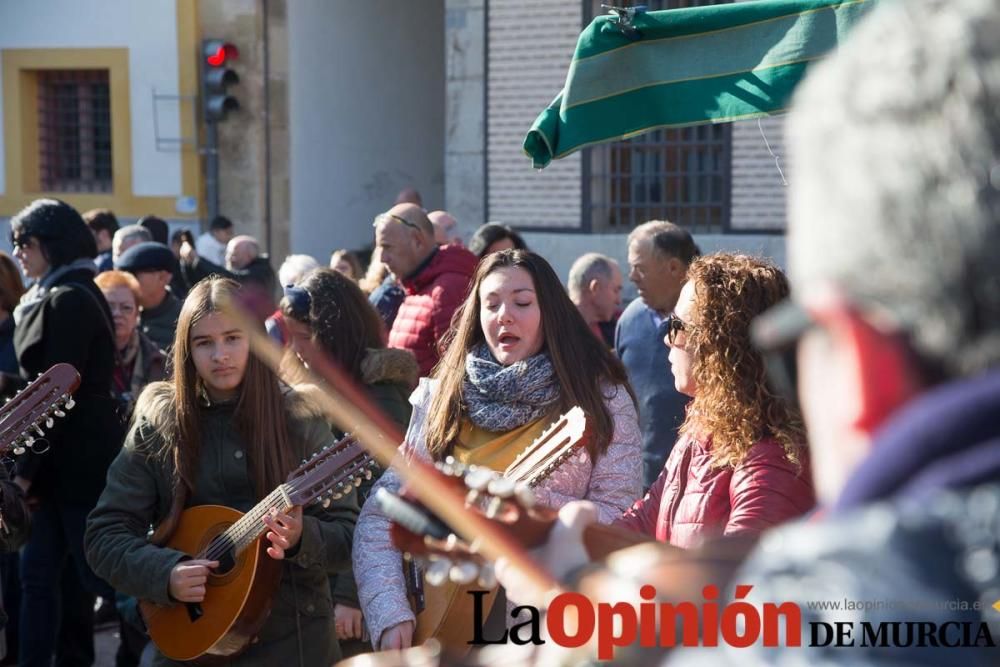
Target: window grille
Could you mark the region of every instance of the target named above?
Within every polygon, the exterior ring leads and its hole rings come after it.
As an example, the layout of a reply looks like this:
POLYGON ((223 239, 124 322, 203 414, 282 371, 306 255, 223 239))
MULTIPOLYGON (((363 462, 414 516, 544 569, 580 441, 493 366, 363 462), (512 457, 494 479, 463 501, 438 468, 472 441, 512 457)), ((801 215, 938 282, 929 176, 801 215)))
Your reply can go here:
POLYGON ((39 181, 43 192, 92 192, 103 193, 112 191, 112 160, 109 74, 107 70, 37 70, 38 111, 39 181))

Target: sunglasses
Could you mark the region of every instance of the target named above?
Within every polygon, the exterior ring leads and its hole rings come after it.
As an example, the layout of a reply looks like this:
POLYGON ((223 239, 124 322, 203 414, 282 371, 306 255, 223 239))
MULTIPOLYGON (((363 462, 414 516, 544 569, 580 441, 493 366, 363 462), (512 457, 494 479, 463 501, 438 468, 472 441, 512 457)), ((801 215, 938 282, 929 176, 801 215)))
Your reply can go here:
POLYGON ((421 228, 400 216, 389 213, 383 213, 375 217, 373 223, 373 227, 377 226, 382 222, 388 220, 394 221, 416 230, 420 231, 421 228))
POLYGON ((666 333, 667 339, 670 345, 679 347, 677 343, 677 338, 682 332, 685 333, 694 329, 693 325, 686 323, 675 315, 671 314, 666 321, 666 333))

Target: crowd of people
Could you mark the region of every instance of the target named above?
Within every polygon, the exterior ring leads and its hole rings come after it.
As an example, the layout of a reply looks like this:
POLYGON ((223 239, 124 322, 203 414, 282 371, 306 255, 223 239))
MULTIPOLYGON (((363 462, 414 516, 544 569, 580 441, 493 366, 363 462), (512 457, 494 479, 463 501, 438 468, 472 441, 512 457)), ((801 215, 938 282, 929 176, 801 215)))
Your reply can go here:
MULTIPOLYGON (((169 546, 187 509, 205 504, 247 512, 282 484, 291 471, 349 430, 321 408, 326 390, 343 390, 403 434, 400 461, 472 465, 502 472, 561 415, 578 405, 589 423, 583 449, 554 468, 533 488, 533 503, 558 511, 558 522, 536 556, 564 590, 629 590, 662 577, 660 600, 673 601, 672 564, 701 562, 706 544, 728 551, 741 600, 758 604, 794 601, 807 621, 844 620, 808 604, 821 591, 838 598, 979 601, 979 607, 866 607, 851 618, 872 622, 980 623, 998 630, 993 604, 1000 596, 998 445, 1000 441, 1000 262, 1000 114, 1000 11, 989 0, 924 0, 881 7, 833 57, 810 73, 790 115, 789 277, 769 260, 730 251, 704 255, 688 231, 665 220, 647 221, 623 239, 628 267, 599 252, 581 255, 564 279, 509 226, 488 222, 465 241, 460 221, 444 210, 426 210, 418 192, 409 187, 372 222, 371 256, 333 248, 328 261, 296 253, 275 269, 257 241, 220 216, 197 238, 152 216, 121 227, 111 210, 78 211, 58 199, 37 199, 10 220, 14 261, 0 253, 0 393, 10 397, 55 363, 71 363, 81 375, 74 408, 35 445, 0 468, 0 541, 6 665, 92 665, 95 618, 118 623, 117 666, 170 663, 148 637, 139 604, 195 606, 204 601, 221 559, 182 552, 169 546), (642 543, 642 556, 594 562, 584 533, 596 522, 642 543), (255 351, 256 340, 268 340, 285 355, 276 367, 255 351), (622 308, 624 278, 634 283, 639 297, 622 308)), ((275 507, 261 517, 263 550, 281 574, 269 615, 233 664, 331 665, 342 657, 407 648, 436 636, 454 661, 466 655, 483 600, 489 636, 525 622, 527 602, 543 608, 553 595, 501 558, 498 586, 474 600, 467 582, 447 581, 434 592, 421 586, 422 566, 396 548, 389 516, 372 495, 401 490, 400 470, 390 467, 323 505, 275 507)), ((634 664, 772 664, 810 658, 837 664, 991 664, 990 644, 901 643, 856 649, 756 642, 744 647, 628 650, 619 659, 634 664)), ((530 644, 513 658, 521 665, 573 660, 530 644)))

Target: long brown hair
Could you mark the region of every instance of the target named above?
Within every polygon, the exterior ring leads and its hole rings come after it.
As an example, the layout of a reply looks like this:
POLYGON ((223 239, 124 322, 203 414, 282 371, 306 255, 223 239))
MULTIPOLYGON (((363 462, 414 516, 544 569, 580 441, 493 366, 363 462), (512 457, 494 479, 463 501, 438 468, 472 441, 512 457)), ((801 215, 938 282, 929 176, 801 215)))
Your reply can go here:
POLYGON ((285 297, 281 303, 282 314, 309 326, 312 333, 312 341, 331 358, 335 360, 356 380, 362 381, 362 363, 369 350, 384 348, 383 322, 358 285, 347 277, 332 269, 320 268, 310 272, 295 286, 309 294, 309 313, 298 311, 290 297, 285 297))
POLYGON ((454 317, 455 333, 435 371, 439 384, 430 406, 426 437, 428 451, 439 460, 451 451, 458 437, 463 413, 463 385, 467 352, 486 340, 479 321, 481 306, 479 288, 486 277, 500 268, 522 268, 530 274, 537 296, 544 342, 542 349, 550 356, 561 391, 556 410, 561 414, 578 405, 587 413, 591 436, 586 444, 592 461, 607 450, 614 432, 613 418, 605 403, 605 391, 621 384, 635 401, 635 397, 622 364, 591 331, 575 306, 570 300, 551 266, 540 256, 527 250, 511 249, 490 254, 479 263, 466 300, 454 317))
POLYGON ((754 318, 789 295, 788 282, 783 272, 768 261, 741 254, 719 253, 697 258, 689 267, 688 278, 694 285, 694 308, 696 323, 686 334, 686 347, 692 358, 692 370, 697 390, 680 431, 700 438, 711 436, 713 463, 720 467, 736 467, 742 462, 753 445, 761 439, 770 438, 781 444, 789 461, 799 463, 805 444, 805 431, 801 417, 791 405, 768 389, 764 360, 750 341, 750 325, 754 318))
MULTIPOLYGON (((163 440, 160 454, 173 460, 175 474, 170 514, 156 529, 152 540, 160 545, 168 540, 187 501, 194 493, 200 463, 201 443, 200 414, 206 401, 201 379, 197 373, 191 353, 191 329, 205 316, 234 308, 238 299, 239 285, 231 279, 212 277, 198 283, 187 295, 179 316, 173 349, 173 381, 151 385, 140 398, 136 412, 165 395, 167 400, 159 406, 149 406, 159 412, 162 423, 157 425, 163 440)), ((254 490, 258 498, 262 498, 284 481, 292 466, 284 399, 278 379, 268 366, 251 353, 249 357, 235 406, 234 427, 247 445, 247 461, 254 490)))

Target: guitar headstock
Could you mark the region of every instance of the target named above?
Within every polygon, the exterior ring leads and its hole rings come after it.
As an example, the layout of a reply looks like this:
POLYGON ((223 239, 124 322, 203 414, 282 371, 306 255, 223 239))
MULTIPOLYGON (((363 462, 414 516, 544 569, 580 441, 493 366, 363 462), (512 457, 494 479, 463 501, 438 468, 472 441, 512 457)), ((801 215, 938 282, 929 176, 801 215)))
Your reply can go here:
MULTIPOLYGON (((478 542, 469 543, 459 538, 451 528, 407 493, 398 496, 381 488, 374 500, 392 521, 390 532, 394 545, 422 563, 428 583, 437 585, 449 579, 457 583, 466 584, 478 579, 482 586, 491 587, 495 581, 491 564, 480 556, 478 542)), ((466 491, 465 502, 466 508, 504 526, 512 537, 524 547, 530 548, 543 544, 556 516, 553 510, 535 506, 534 494, 528 482, 515 482, 488 468, 463 465, 450 458, 435 467, 447 484, 457 486, 466 491)))
POLYGON ((583 448, 588 434, 586 415, 580 407, 576 406, 560 417, 554 422, 519 455, 505 470, 503 476, 510 480, 526 482, 530 487, 535 487, 572 456, 580 456, 582 462, 586 460, 587 454, 583 448))
POLYGON ((311 502, 318 501, 328 505, 331 499, 339 499, 353 487, 358 486, 366 479, 370 479, 377 464, 353 436, 348 435, 340 440, 318 452, 311 458, 303 461, 301 465, 288 476, 285 486, 285 490, 292 505, 306 505, 311 502))
POLYGON ((61 363, 54 365, 11 398, 0 410, 0 454, 12 450, 15 455, 23 454, 28 448, 40 453, 48 449, 39 447, 39 442, 44 442, 45 428, 53 428, 55 418, 63 417, 75 404, 71 395, 80 385, 80 375, 71 364, 61 363))

